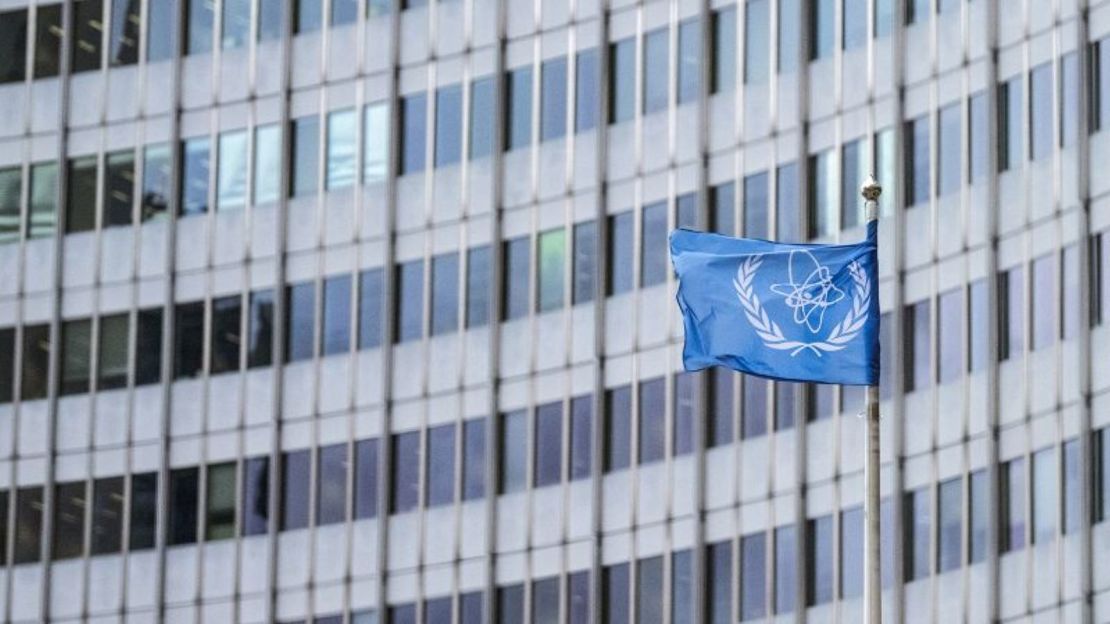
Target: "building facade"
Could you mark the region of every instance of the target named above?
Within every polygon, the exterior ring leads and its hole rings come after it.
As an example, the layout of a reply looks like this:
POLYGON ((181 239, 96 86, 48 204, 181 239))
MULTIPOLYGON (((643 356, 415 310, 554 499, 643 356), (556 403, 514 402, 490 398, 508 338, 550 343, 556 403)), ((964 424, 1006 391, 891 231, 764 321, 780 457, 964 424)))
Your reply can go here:
POLYGON ((721 371, 683 373, 681 326, 666 247, 667 231, 681 226, 790 241, 853 241, 863 236, 860 182, 873 170, 882 184, 880 240, 883 365, 883 571, 888 622, 1107 622, 1110 614, 1110 358, 1110 179, 1099 164, 1110 158, 1110 2, 1077 0, 436 0, 0 0, 0 562, 0 619, 13 622, 586 623, 861 622, 863 389, 774 383, 721 371))

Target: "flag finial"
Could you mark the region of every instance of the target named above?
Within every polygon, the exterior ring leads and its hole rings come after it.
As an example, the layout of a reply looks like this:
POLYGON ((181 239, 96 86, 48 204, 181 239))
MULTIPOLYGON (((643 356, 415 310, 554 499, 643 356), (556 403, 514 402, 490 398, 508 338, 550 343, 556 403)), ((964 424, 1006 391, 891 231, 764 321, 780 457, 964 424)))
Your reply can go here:
POLYGON ((861 187, 861 194, 866 201, 877 201, 882 192, 882 188, 873 175, 869 175, 861 187))

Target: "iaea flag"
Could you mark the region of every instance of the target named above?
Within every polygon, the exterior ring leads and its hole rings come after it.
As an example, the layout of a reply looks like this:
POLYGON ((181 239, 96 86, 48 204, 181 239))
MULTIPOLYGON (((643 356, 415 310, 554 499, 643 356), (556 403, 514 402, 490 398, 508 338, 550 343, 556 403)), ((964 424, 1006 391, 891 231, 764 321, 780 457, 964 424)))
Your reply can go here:
POLYGON ((851 385, 877 385, 879 378, 879 317, 877 251, 877 221, 870 221, 865 242, 848 245, 791 244, 751 239, 740 239, 686 230, 672 231, 670 238, 671 258, 679 279, 677 301, 684 318, 685 338, 683 361, 687 371, 719 366, 772 379, 851 385))

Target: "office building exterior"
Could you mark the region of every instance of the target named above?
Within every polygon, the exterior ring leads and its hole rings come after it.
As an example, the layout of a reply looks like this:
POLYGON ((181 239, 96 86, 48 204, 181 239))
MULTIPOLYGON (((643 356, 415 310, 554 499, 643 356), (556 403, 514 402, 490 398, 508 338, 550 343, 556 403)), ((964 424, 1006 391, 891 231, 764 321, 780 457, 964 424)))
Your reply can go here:
POLYGON ((859 184, 873 170, 881 184, 883 598, 889 622, 1105 622, 1110 614, 1110 390, 1110 175, 1110 2, 965 0, 501 0, 0 0, 0 561, 0 620, 16 622, 580 623, 861 622, 863 389, 774 383, 721 371, 686 374, 666 233, 677 226, 790 241, 855 241, 864 234, 859 184))

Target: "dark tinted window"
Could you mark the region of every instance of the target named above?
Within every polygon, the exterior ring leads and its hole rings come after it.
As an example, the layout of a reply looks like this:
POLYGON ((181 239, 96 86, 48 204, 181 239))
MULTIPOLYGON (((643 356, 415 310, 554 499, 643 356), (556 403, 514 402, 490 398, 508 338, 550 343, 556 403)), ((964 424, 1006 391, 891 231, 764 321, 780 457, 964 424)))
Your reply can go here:
POLYGON ((73 33, 76 41, 72 47, 71 68, 72 73, 95 70, 101 68, 101 52, 103 28, 103 5, 101 0, 78 0, 73 2, 73 33))
POLYGON ((1022 131, 1025 124, 1022 118, 1022 99, 1021 78, 1017 77, 999 85, 998 90, 998 139, 999 143, 998 164, 999 171, 1006 171, 1019 166, 1023 159, 1022 131))
POLYGON ((16 82, 24 80, 26 67, 27 21, 28 12, 26 8, 0 13, 0 83, 16 82))
POLYGON ((71 233, 92 230, 96 225, 97 169, 97 156, 89 156, 69 160, 69 184, 66 205, 66 232, 71 233))
POLYGON ((377 517, 378 508, 379 484, 378 468, 379 464, 379 440, 375 438, 355 441, 355 453, 354 498, 354 515, 356 519, 377 517))
POLYGON ((236 506, 236 463, 227 462, 208 466, 206 473, 205 540, 229 539, 235 536, 236 506))
POLYGON ((316 521, 317 525, 331 524, 345 521, 347 514, 347 478, 349 461, 347 444, 339 443, 320 447, 318 451, 317 460, 316 521))
POLYGON ((455 252, 432 257, 432 305, 431 333, 435 335, 449 333, 456 331, 458 327, 459 303, 459 255, 455 252))
POLYGON ((631 290, 633 285, 633 213, 629 211, 609 216, 608 247, 610 255, 608 266, 608 276, 607 283, 609 295, 619 294, 631 290))
POLYGON ((999 328, 999 360, 1003 361, 1019 355, 1024 349, 1024 292, 1023 271, 1021 267, 1017 267, 999 274, 998 286, 999 328))
MULTIPOLYGON (((14 397, 14 378, 16 350, 15 328, 0 328, 0 403, 7 403, 12 401, 14 397)), ((5 524, 0 520, 0 527, 5 524)), ((5 561, 3 557, 0 561, 5 561)))
MULTIPOLYGON (((766 617, 766 573, 767 541, 765 532, 759 532, 741 537, 740 544, 740 617, 741 621, 751 620, 766 617)), ((725 545, 717 545, 719 549, 725 545)))
POLYGON ((931 386, 932 372, 930 364, 930 340, 931 334, 929 301, 927 300, 905 306, 904 310, 905 334, 905 354, 903 360, 905 364, 905 391, 910 392, 931 386))
POLYGON ((61 27, 62 5, 60 4, 41 5, 36 8, 35 43, 33 62, 34 71, 32 76, 36 79, 57 76, 59 72, 60 62, 61 37, 63 32, 61 27))
POLYGON ((64 321, 61 326, 62 334, 62 349, 59 357, 61 361, 61 381, 59 390, 62 395, 88 392, 90 383, 91 363, 91 333, 92 329, 91 320, 64 321))
POLYGON ((713 447, 731 443, 735 439, 734 426, 734 411, 733 406, 735 373, 720 367, 715 367, 709 373, 709 385, 707 405, 708 411, 706 422, 707 428, 707 446, 713 447))
POLYGON ((634 116, 635 90, 635 39, 630 38, 610 44, 609 69, 609 123, 618 123, 630 120, 634 116))
POLYGON ((814 0, 808 2, 811 31, 810 48, 810 59, 813 60, 825 58, 831 56, 835 46, 834 29, 834 22, 835 4, 834 0, 814 0))
POLYGON ((129 319, 127 314, 119 314, 110 316, 102 316, 99 321, 97 388, 102 390, 119 388, 127 385, 128 375, 129 319))
POLYGON ((359 275, 359 349, 375 348, 381 345, 383 328, 382 320, 383 272, 380 268, 363 270, 359 275))
POLYGON ((420 339, 423 335, 423 260, 415 260, 396 265, 396 303, 395 338, 396 342, 403 342, 420 339))
POLYGON ((603 594, 602 617, 605 624, 630 624, 630 610, 629 563, 624 563, 603 567, 603 594))
POLYGON ((711 224, 710 229, 716 233, 728 236, 736 236, 735 197, 735 185, 731 181, 710 187, 709 200, 709 207, 711 224))
POLYGON ((183 304, 178 304, 175 309, 175 329, 174 334, 175 346, 174 350, 175 378, 195 377, 202 372, 203 360, 204 305, 203 301, 183 304))
POLYGON ((527 316, 529 309, 530 245, 532 241, 528 236, 518 238, 506 241, 503 248, 505 265, 503 282, 504 288, 502 296, 502 319, 507 321, 527 316))
POLYGON ((49 374, 49 354, 51 345, 50 334, 50 327, 47 325, 23 326, 22 365, 21 398, 25 400, 41 399, 46 397, 49 374))
POLYGON ((303 528, 308 526, 309 520, 311 455, 309 450, 302 450, 282 453, 282 469, 281 478, 282 488, 281 497, 280 530, 290 530, 303 528))
POLYGON ((645 206, 642 211, 641 244, 641 287, 647 287, 662 283, 666 281, 668 259, 667 248, 667 236, 668 232, 667 215, 667 205, 664 201, 645 206))
POLYGON ((809 195, 807 204, 808 216, 808 233, 810 239, 826 236, 832 233, 833 224, 837 223, 839 188, 833 161, 834 153, 831 149, 809 156, 809 195))
POLYGON ((286 361, 291 362, 313 358, 314 351, 315 286, 313 282, 297 284, 286 286, 286 334, 285 338, 286 356, 286 361))
POLYGON ((230 371, 235 371, 239 369, 240 346, 242 342, 241 337, 241 298, 238 294, 230 296, 213 299, 211 306, 211 359, 210 370, 213 374, 230 371))
POLYGON ((834 562, 833 557, 833 519, 832 515, 828 515, 808 520, 806 537, 807 545, 807 579, 806 583, 807 595, 807 606, 824 604, 832 601, 833 595, 834 562))
POLYGON ((606 391, 605 412, 605 472, 627 468, 630 464, 631 454, 631 390, 629 386, 623 386, 606 391))
POLYGON ((203 0, 184 0, 186 4, 186 21, 185 28, 186 54, 197 54, 211 51, 214 27, 214 4, 203 0))
POLYGON ((489 322, 490 302, 490 291, 491 255, 489 246, 482 246, 469 249, 467 253, 466 304, 466 328, 484 326, 489 322))
POLYGON ((524 607, 524 589, 523 585, 519 584, 497 588, 497 624, 524 624, 525 620, 524 607))
POLYGON ((273 289, 250 292, 249 311, 247 330, 248 367, 270 366, 272 362, 274 321, 273 314, 273 289))
MULTIPOLYGON (((18 241, 21 235, 21 213, 22 201, 21 197, 22 185, 22 171, 20 167, 0 168, 0 244, 10 243, 18 241)), ((0 38, 0 47, 4 45, 0 38)), ((0 30, 0 37, 4 34, 0 30)), ((1 21, 4 15, 0 14, 1 21)), ((4 26, 0 23, 0 29, 4 26)))
POLYGON ((905 136, 906 206, 911 207, 928 201, 930 194, 930 168, 929 124, 927 116, 923 116, 918 119, 907 121, 905 125, 905 136))
POLYGON ((706 620, 707 624, 727 624, 732 622, 732 599, 733 593, 732 568, 732 542, 720 542, 708 545, 705 557, 705 582, 706 620))
POLYGON ((351 301, 351 278, 348 274, 326 278, 323 284, 323 304, 322 353, 326 355, 349 352, 351 343, 350 337, 351 331, 350 315, 351 301))
POLYGON ((761 378, 744 375, 743 380, 742 421, 741 435, 742 439, 748 439, 766 434, 768 422, 767 415, 767 396, 768 382, 761 378))
POLYGON ((502 414, 499 423, 500 487, 500 493, 504 494, 524 490, 527 484, 526 478, 527 464, 527 413, 523 410, 519 410, 502 414))
POLYGON ((904 559, 903 575, 906 581, 911 581, 924 578, 929 575, 930 538, 929 528, 930 518, 930 508, 927 487, 905 493, 903 507, 904 559))
POLYGON ((139 550, 153 548, 155 543, 156 529, 157 491, 158 477, 156 472, 131 475, 131 495, 129 515, 129 550, 139 550))
POLYGON ((419 502, 420 472, 420 432, 415 431, 392 435, 392 466, 393 480, 391 509, 393 513, 400 513, 409 511, 416 508, 419 502))
POLYGON ((587 221, 574 224, 573 289, 573 303, 578 304, 593 301, 595 296, 597 272, 597 232, 596 221, 587 221))
POLYGON ((427 100, 424 92, 402 97, 400 114, 401 118, 400 128, 402 128, 399 173, 403 175, 423 170, 425 166, 427 100))
MULTIPOLYGON (((111 7, 111 25, 109 33, 109 60, 112 65, 124 65, 137 63, 138 57, 139 29, 141 22, 139 0, 112 0, 111 7)), ((249 7, 247 21, 249 26, 249 7)))
POLYGON ((86 481, 56 484, 54 489, 52 555, 52 559, 57 560, 83 556, 85 540, 84 521, 87 503, 86 481))
POLYGON ((176 545, 194 543, 197 539, 198 507, 198 469, 194 467, 170 470, 169 482, 166 540, 169 545, 176 545))
POLYGON ((449 504, 454 501, 455 479, 455 437, 456 427, 454 423, 432 427, 427 430, 426 485, 426 506, 433 506, 449 504))
POLYGON ((593 397, 589 395, 572 398, 571 403, 569 478, 573 480, 589 478, 592 468, 593 444, 592 436, 593 431, 593 397))
POLYGON ((532 118, 532 67, 524 67, 508 71, 505 78, 506 92, 505 106, 506 110, 504 146, 507 151, 526 146, 531 142, 532 118))
POLYGON ((171 168, 170 147, 164 144, 146 146, 143 150, 143 174, 142 178, 140 216, 141 222, 165 215, 171 195, 171 168))
POLYGON ((245 536, 260 535, 269 532, 269 485, 270 481, 269 456, 260 456, 246 459, 243 464, 242 487, 242 515, 241 534, 245 536))
POLYGON ((303 33, 320 29, 323 15, 322 10, 322 4, 321 0, 293 0, 295 17, 294 33, 303 33))
POLYGON ((123 503, 124 499, 124 477, 111 477, 94 480, 93 486, 92 524, 90 538, 90 552, 94 555, 120 552, 124 513, 123 503))
POLYGON ((27 563, 39 561, 41 556, 41 536, 43 517, 43 486, 32 486, 18 489, 15 499, 15 522, 13 564, 27 563))
POLYGON ((642 559, 637 562, 637 594, 636 599, 637 603, 636 620, 638 624, 663 624, 663 598, 664 594, 663 579, 663 556, 656 556, 646 559, 642 559))
POLYGON ((560 482, 562 465, 562 436, 563 406, 561 402, 556 402, 537 406, 535 416, 534 439, 534 486, 539 487, 560 482))

